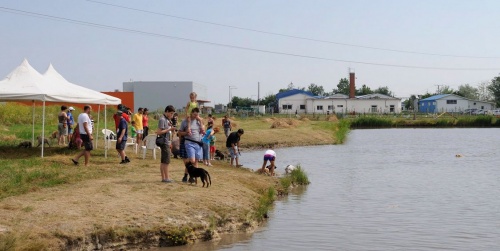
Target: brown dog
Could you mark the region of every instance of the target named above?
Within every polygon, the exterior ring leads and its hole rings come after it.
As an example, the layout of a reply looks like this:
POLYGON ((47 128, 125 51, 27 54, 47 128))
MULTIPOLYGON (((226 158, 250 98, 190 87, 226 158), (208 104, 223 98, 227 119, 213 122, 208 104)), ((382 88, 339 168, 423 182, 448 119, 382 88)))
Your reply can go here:
POLYGON ((58 139, 59 137, 59 132, 58 131, 54 131, 51 135, 51 138, 54 139, 58 139))
POLYGON ((205 187, 205 181, 207 184, 207 189, 211 184, 211 179, 209 174, 205 169, 201 168, 193 167, 195 166, 191 163, 187 163, 186 166, 189 176, 189 181, 192 185, 193 181, 196 185, 197 183, 197 177, 200 177, 201 180, 203 184, 202 188, 203 187, 205 187))
POLYGON ((38 147, 43 144, 47 144, 50 148, 50 144, 47 138, 44 138, 42 142, 42 138, 41 136, 37 136, 38 143, 37 147, 38 147))

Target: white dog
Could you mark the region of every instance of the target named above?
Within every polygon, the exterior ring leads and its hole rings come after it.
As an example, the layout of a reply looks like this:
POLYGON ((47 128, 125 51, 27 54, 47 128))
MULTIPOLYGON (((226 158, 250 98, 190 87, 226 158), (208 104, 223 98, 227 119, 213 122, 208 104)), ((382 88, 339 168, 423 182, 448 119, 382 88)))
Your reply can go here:
POLYGON ((285 172, 286 174, 290 174, 293 170, 295 170, 296 167, 292 165, 287 165, 285 168, 285 172))

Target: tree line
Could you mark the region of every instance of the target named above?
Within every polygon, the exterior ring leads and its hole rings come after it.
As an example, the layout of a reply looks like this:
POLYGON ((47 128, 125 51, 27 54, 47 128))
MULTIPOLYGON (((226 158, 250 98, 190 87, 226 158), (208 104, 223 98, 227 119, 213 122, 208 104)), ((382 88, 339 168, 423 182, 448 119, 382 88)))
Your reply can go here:
MULTIPOLYGON (((440 94, 455 94, 473 100, 486 101, 495 102, 497 107, 500 107, 500 75, 489 81, 482 82, 475 86, 468 84, 460 85, 456 90, 447 85, 439 85, 435 93, 430 93, 428 92, 421 95, 412 95, 409 99, 404 102, 403 106, 407 109, 413 109, 414 99, 424 99, 428 97, 440 94)), ((349 95, 350 85, 348 78, 341 78, 336 87, 329 92, 325 91, 324 86, 312 83, 307 87, 299 87, 291 83, 285 88, 279 89, 279 93, 295 89, 312 92, 311 93, 316 96, 329 96, 335 94, 342 94, 349 95)), ((229 107, 248 107, 252 105, 257 105, 274 106, 276 101, 276 94, 268 94, 263 99, 257 100, 249 98, 242 98, 235 96, 232 97, 231 103, 228 104, 229 107)), ((372 90, 369 86, 363 85, 355 90, 355 95, 357 96, 378 93, 393 97, 396 95, 386 86, 381 86, 372 90)))

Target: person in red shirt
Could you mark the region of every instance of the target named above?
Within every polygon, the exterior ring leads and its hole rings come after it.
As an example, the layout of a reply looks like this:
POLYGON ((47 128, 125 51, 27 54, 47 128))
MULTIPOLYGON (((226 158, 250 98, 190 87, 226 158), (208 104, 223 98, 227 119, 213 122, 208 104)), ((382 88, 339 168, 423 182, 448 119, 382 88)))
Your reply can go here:
MULTIPOLYGON (((126 109, 128 110, 122 114, 123 118, 128 122, 126 123, 130 123, 129 108, 124 108, 122 104, 119 104, 117 107, 118 111, 122 111, 126 109)), ((115 123, 115 129, 118 130, 119 123, 121 119, 121 116, 117 116, 116 113, 113 116, 115 123)))
POLYGON ((145 139, 148 134, 149 127, 148 126, 148 119, 149 121, 148 114, 148 108, 144 108, 143 111, 143 139, 145 139))

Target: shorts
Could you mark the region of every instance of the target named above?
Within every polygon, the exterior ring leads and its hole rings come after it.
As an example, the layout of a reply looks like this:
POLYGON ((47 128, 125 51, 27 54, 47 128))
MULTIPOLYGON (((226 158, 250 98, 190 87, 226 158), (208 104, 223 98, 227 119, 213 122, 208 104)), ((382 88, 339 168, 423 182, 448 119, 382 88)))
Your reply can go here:
POLYGON ((62 135, 66 136, 68 133, 67 127, 66 126, 65 128, 63 123, 59 123, 58 126, 58 130, 59 136, 63 136, 62 135))
POLYGON ((184 140, 182 140, 180 141, 179 150, 179 157, 182 159, 188 159, 187 154, 185 146, 184 140))
POLYGON ((187 141, 189 142, 185 142, 185 147, 188 159, 192 159, 199 160, 203 158, 202 153, 203 151, 202 146, 201 146, 197 143, 187 141))
POLYGON ((136 130, 136 133, 139 134, 143 134, 144 130, 136 130))
POLYGON ((161 163, 164 164, 170 164, 171 155, 170 146, 167 144, 165 144, 160 147, 161 149, 161 163))
POLYGON ((233 159, 238 158, 238 152, 233 149, 232 147, 228 147, 227 149, 228 149, 229 154, 232 160, 233 159))
POLYGON ((116 143, 116 149, 119 150, 123 150, 125 149, 127 140, 122 140, 119 144, 117 140, 116 143))
POLYGON ((224 132, 226 137, 228 137, 230 133, 231 129, 229 128, 224 128, 224 132))
POLYGON ((211 153, 215 153, 216 149, 216 147, 214 146, 210 146, 210 150, 209 148, 210 152, 211 153))
POLYGON ((264 161, 274 161, 275 160, 275 156, 271 155, 264 155, 264 161))
POLYGON ((68 131, 68 134, 72 134, 73 133, 73 129, 69 126, 67 127, 68 131))
POLYGON ((87 134, 80 134, 80 138, 81 138, 84 145, 85 150, 87 151, 91 151, 93 150, 93 146, 92 142, 87 134))

